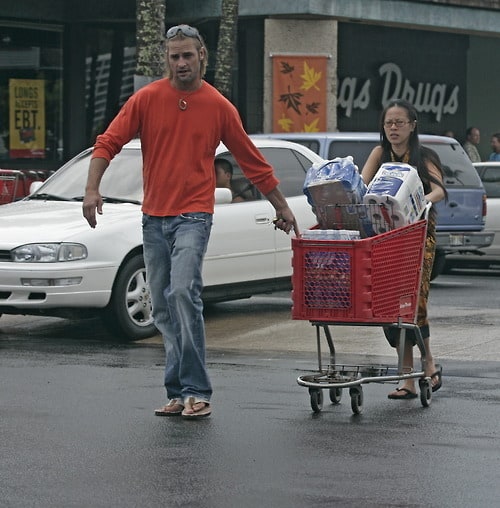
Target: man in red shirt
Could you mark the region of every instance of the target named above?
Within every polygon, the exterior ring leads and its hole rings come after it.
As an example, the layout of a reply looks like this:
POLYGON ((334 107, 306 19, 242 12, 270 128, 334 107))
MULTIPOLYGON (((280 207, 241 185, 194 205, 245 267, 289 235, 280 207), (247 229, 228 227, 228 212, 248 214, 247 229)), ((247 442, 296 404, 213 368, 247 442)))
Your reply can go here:
POLYGON ((146 86, 134 94, 121 109, 104 134, 97 137, 91 162, 83 205, 83 214, 91 227, 96 227, 96 212, 102 215, 102 199, 99 192, 100 181, 110 161, 130 139, 140 136, 143 156, 144 199, 142 204, 144 257, 151 292, 155 324, 163 336, 166 354, 165 379, 168 403, 154 412, 160 416, 181 415, 189 420, 210 415, 212 388, 205 362, 205 335, 201 295, 202 287, 202 264, 209 238, 212 223, 215 184, 214 157, 217 146, 221 140, 232 153, 247 177, 266 197, 276 210, 276 227, 288 233, 293 229, 298 234, 296 219, 279 188, 272 168, 247 136, 236 108, 203 78, 206 70, 208 55, 204 42, 197 29, 186 25, 178 25, 169 29, 166 34, 168 76, 146 86))

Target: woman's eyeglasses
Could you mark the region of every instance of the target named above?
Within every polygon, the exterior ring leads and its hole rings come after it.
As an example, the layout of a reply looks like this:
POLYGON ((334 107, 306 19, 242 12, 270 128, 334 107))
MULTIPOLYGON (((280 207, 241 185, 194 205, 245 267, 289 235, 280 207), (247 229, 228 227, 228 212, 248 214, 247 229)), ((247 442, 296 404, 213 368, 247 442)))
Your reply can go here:
POLYGON ((411 123, 410 121, 399 119, 395 120, 387 120, 383 122, 384 127, 389 128, 393 125, 394 125, 398 128, 400 128, 409 123, 411 123))
POLYGON ((195 28, 188 25, 182 24, 184 25, 177 25, 170 28, 166 33, 166 39, 170 39, 176 36, 180 31, 185 37, 197 38, 201 42, 199 31, 195 28))

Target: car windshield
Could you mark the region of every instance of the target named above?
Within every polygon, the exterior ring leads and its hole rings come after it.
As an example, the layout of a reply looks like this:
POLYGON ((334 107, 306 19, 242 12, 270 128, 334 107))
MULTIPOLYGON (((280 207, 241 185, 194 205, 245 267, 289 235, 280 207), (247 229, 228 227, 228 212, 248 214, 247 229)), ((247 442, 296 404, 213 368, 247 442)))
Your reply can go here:
POLYGON ((490 167, 486 166, 476 166, 480 173, 481 179, 485 188, 488 198, 500 198, 500 167, 490 167))
MULTIPOLYGON (((105 200, 119 202, 142 202, 143 197, 142 178, 142 164, 141 151, 137 149, 130 149, 124 148, 112 161, 105 173, 100 184, 100 192, 105 200)), ((85 191, 91 152, 89 151, 74 159, 60 169, 37 190, 30 198, 34 199, 63 200, 81 200, 85 191)))

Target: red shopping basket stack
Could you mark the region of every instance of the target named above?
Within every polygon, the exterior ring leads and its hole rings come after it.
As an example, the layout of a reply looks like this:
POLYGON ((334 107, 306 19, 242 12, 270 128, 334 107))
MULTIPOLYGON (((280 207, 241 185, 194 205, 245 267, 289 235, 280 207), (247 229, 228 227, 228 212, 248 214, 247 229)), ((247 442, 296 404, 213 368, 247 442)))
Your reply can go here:
POLYGON ((33 170, 22 170, 0 169, 0 204, 6 204, 23 198, 29 194, 30 186, 34 181, 41 181, 45 178, 33 170))
POLYGON ((403 322, 414 323, 418 306, 418 300, 427 224, 426 220, 421 220, 412 224, 374 236, 358 240, 312 240, 300 238, 292 238, 293 255, 292 296, 293 301, 292 318, 296 319, 325 322, 394 323, 401 318, 403 322))

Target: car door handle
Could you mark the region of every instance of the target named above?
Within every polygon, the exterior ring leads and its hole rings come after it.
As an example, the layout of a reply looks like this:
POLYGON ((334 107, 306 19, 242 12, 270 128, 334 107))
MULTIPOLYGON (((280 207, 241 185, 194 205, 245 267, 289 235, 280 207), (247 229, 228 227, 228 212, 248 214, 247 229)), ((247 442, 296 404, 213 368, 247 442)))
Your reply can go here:
POLYGON ((255 216, 255 220, 256 224, 262 224, 266 225, 271 223, 272 221, 272 219, 266 214, 264 215, 257 215, 255 216))
POLYGON ((447 205, 451 208, 457 207, 458 205, 459 204, 455 202, 451 202, 447 205))

